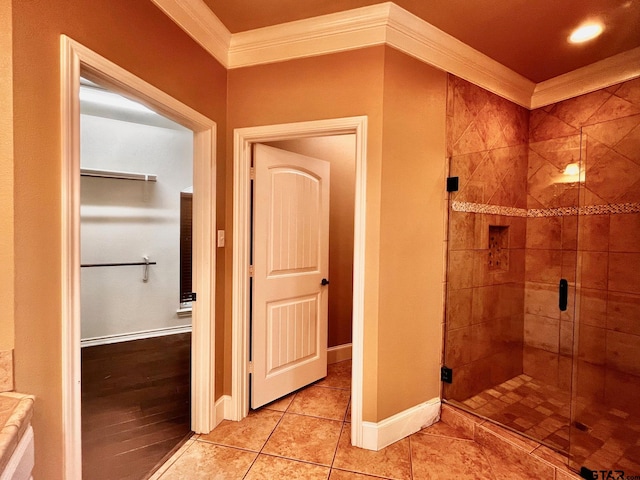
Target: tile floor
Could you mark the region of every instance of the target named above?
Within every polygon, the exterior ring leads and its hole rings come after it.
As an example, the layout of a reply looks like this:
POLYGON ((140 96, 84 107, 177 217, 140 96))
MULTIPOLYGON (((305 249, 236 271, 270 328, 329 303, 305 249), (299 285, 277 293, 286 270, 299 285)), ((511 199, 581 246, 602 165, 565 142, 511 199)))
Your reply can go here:
POLYGON ((527 375, 522 374, 492 388, 485 390, 461 403, 473 413, 489 418, 541 441, 560 451, 568 452, 569 442, 570 407, 571 399, 569 393, 558 388, 546 384, 527 375))
POLYGON ((575 417, 582 425, 582 429, 570 428, 570 407, 571 399, 568 392, 525 375, 520 375, 510 380, 463 401, 462 405, 469 411, 496 421, 513 429, 522 432, 559 451, 564 452, 572 458, 573 466, 578 468, 584 465, 593 470, 621 470, 629 474, 640 474, 640 419, 617 408, 609 408, 581 398, 577 399, 575 417))
POLYGON ((411 480, 428 479, 476 479, 517 480, 521 479, 566 480, 578 478, 570 473, 552 450, 504 431, 448 406, 443 406, 443 420, 378 452, 351 447, 350 437, 350 391, 351 365, 349 361, 329 365, 329 374, 325 379, 251 413, 241 422, 223 421, 211 434, 194 436, 150 478, 155 480, 202 479, 288 479, 358 480, 377 479, 411 480), (501 443, 507 437, 508 449, 501 443))

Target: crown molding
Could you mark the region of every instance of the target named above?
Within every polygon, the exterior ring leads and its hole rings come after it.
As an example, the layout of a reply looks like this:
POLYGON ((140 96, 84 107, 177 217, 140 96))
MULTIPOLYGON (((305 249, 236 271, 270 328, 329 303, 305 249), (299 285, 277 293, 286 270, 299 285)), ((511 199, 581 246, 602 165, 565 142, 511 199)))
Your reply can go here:
POLYGON ((227 69, 229 66, 228 57, 232 34, 205 3, 201 0, 150 0, 161 10, 227 69))
POLYGON ((386 28, 389 16, 390 2, 282 24, 233 34, 229 54, 229 69, 238 68, 299 58, 333 53, 384 44, 386 39, 386 28))
POLYGON ((528 108, 535 83, 453 37, 393 3, 389 3, 390 15, 387 24, 387 44, 428 64, 467 80, 520 105, 528 108))
POLYGON ((640 77, 640 47, 628 51, 605 59, 537 84, 531 99, 531 109, 537 108, 601 89, 625 81, 640 77))
POLYGON ((424 62, 478 84, 521 105, 528 107, 535 84, 518 74, 391 2, 346 11, 233 34, 229 54, 229 69, 238 68, 316 55, 320 55, 384 44, 391 46, 424 62))
POLYGON ((529 109, 537 108, 593 91, 640 76, 640 47, 537 84, 533 82, 391 2, 384 3, 248 31, 232 34, 202 0, 152 0, 156 5, 225 67, 232 69, 347 51, 378 45, 388 45, 437 68, 453 74, 529 109))

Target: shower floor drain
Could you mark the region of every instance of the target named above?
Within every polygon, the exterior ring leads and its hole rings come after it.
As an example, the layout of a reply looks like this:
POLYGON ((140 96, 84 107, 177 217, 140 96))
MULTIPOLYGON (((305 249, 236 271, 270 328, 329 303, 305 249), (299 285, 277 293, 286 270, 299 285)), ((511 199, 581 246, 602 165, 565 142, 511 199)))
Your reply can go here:
POLYGON ((590 431, 590 428, 586 425, 580 422, 576 421, 574 421, 573 424, 574 427, 581 431, 586 432, 590 431))

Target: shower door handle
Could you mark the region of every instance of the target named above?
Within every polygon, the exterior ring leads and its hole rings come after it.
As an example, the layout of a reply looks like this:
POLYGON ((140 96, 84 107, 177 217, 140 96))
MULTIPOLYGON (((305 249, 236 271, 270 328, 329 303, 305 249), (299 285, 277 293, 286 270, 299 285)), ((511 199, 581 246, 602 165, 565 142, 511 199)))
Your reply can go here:
POLYGON ((559 283, 559 308, 562 312, 567 310, 568 295, 568 283, 566 279, 561 279, 559 283))

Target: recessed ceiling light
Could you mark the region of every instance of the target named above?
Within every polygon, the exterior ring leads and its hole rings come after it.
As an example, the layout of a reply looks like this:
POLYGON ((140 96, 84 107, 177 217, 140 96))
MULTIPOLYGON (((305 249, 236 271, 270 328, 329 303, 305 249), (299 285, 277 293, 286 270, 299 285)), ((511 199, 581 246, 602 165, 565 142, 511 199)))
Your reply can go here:
POLYGON ((597 37, 602 33, 603 29, 602 24, 598 23, 590 23, 582 25, 573 31, 569 38, 569 43, 582 43, 593 39, 597 37))

